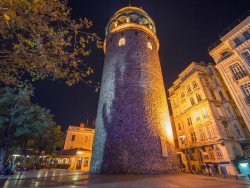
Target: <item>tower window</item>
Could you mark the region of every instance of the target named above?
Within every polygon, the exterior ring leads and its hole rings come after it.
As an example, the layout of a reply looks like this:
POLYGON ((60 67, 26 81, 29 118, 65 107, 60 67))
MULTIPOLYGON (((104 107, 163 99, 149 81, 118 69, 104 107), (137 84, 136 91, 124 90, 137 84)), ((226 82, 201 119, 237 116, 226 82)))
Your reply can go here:
POLYGON ((152 50, 152 45, 149 41, 147 44, 147 47, 152 50))
POLYGON ((120 38, 119 42, 119 46, 121 46, 125 45, 126 42, 124 37, 120 38))

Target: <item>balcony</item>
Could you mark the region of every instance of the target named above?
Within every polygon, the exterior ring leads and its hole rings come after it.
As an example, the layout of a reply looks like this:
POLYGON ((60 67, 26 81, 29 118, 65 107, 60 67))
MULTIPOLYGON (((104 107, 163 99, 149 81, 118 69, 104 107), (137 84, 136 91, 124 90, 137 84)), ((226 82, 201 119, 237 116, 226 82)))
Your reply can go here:
POLYGON ((240 71, 242 72, 234 73, 233 76, 234 81, 237 81, 249 75, 247 72, 248 71, 242 70, 240 71))
POLYGON ((245 102, 248 104, 246 105, 250 105, 250 96, 248 96, 245 98, 245 102))

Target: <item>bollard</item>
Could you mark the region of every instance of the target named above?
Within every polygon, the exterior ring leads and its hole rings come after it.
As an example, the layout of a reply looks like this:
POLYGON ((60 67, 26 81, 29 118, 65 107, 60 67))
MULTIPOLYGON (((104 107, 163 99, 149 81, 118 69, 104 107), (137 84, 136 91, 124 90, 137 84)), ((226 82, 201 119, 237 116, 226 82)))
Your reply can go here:
POLYGON ((236 180, 238 180, 238 176, 236 175, 235 174, 236 180))

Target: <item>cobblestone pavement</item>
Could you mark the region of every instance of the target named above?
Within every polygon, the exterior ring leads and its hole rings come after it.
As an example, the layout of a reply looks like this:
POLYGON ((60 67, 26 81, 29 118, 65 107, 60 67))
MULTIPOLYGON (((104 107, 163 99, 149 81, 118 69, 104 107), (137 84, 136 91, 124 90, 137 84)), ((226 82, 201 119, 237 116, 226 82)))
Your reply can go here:
POLYGON ((179 188, 177 187, 184 188, 218 188, 216 187, 223 188, 250 188, 250 180, 241 178, 235 179, 237 178, 231 177, 226 179, 222 176, 210 176, 187 174, 164 175, 148 176, 144 175, 139 176, 129 175, 90 175, 85 172, 65 170, 42 170, 38 171, 34 171, 26 172, 19 173, 15 175, 3 178, 1 175, 0 183, 0 187, 7 188, 27 188, 34 187, 75 188, 79 187, 86 188, 179 188))

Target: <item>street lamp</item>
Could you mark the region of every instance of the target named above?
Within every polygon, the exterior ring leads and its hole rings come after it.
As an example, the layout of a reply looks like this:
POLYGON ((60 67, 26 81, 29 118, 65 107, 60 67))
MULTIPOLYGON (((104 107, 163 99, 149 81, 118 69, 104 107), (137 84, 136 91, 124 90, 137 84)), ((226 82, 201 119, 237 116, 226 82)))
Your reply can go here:
POLYGON ((185 141, 186 137, 185 135, 180 135, 180 139, 184 142, 185 148, 185 154, 187 161, 188 171, 190 172, 191 167, 190 166, 190 160, 188 155, 188 151, 186 145, 186 139, 185 141))

